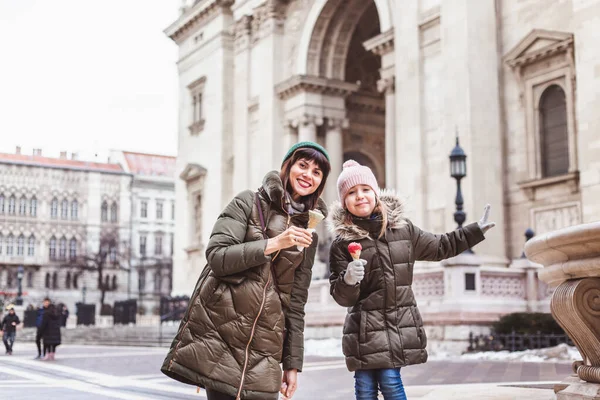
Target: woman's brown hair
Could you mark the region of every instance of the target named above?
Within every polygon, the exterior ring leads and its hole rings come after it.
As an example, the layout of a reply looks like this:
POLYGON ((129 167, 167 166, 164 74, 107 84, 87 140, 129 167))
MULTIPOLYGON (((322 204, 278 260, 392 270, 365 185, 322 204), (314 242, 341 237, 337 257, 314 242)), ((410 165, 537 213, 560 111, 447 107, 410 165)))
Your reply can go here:
POLYGON ((280 175, 285 190, 291 195, 293 190, 289 181, 289 177, 292 166, 300 159, 304 159, 308 161, 314 161, 322 171, 323 176, 321 182, 316 191, 310 195, 301 197, 300 203, 304 204, 306 211, 311 210, 315 208, 319 198, 323 192, 329 174, 331 169, 330 163, 324 154, 317 150, 312 148, 299 148, 284 162, 281 168, 280 175))

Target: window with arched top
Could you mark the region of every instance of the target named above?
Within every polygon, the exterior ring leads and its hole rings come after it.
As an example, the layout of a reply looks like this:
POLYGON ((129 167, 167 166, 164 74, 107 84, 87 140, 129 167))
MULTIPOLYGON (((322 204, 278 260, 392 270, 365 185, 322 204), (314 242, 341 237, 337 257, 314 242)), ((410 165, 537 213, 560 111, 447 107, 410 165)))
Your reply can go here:
POLYGON ((554 84, 545 89, 540 99, 539 106, 539 111, 542 171, 544 177, 548 177, 566 174, 569 169, 569 153, 566 96, 564 90, 558 85, 554 84))
POLYGON ((56 219, 58 216, 58 200, 57 198, 53 198, 51 202, 51 206, 50 210, 51 214, 51 218, 56 219))
POLYGON ((110 290, 110 286, 109 285, 110 281, 110 277, 107 275, 105 275, 104 284, 105 291, 106 290, 110 290))
POLYGON ((10 256, 14 254, 14 248, 13 250, 14 242, 14 236, 11 234, 9 234, 7 238, 6 250, 6 254, 10 256))
POLYGON ((57 289, 58 287, 58 273, 56 272, 54 272, 52 276, 52 287, 53 289, 57 289))
POLYGON ((57 256, 56 248, 57 246, 57 242, 55 237, 53 235, 50 239, 49 244, 49 259, 52 260, 56 260, 57 256))
POLYGON ((22 233, 17 239, 17 255, 19 256, 23 256, 24 254, 25 241, 25 237, 22 233))
POLYGON ((65 287, 66 289, 70 289, 71 287, 71 272, 67 272, 65 282, 65 287))
POLYGON ((77 240, 74 238, 72 238, 69 243, 69 259, 73 261, 74 260, 76 259, 77 255, 77 240))
POLYGON ((104 201, 101 206, 101 221, 103 222, 107 222, 108 220, 108 205, 106 201, 104 201))
POLYGON ((68 219, 69 211, 69 202, 67 199, 63 199, 61 203, 61 219, 68 219))
POLYGON ((0 232, 0 255, 4 254, 3 253, 4 239, 4 238, 2 234, 0 232))
POLYGON ((117 281, 117 276, 115 275, 113 275, 112 280, 112 291, 117 290, 118 286, 117 281))
POLYGON ((73 220, 77 220, 78 218, 78 202, 77 200, 73 200, 71 204, 71 219, 73 220))
POLYGON ((116 202, 111 205, 110 221, 113 222, 117 222, 117 214, 118 206, 116 202))
POLYGON ((35 238, 35 237, 32 233, 28 239, 28 251, 27 255, 30 256, 34 256, 35 254, 35 243, 36 245, 35 238))
POLYGON ((8 214, 12 215, 16 214, 16 199, 14 195, 11 195, 8 202, 8 214))
POLYGON ((50 273, 46 273, 45 280, 45 288, 50 288, 51 282, 51 277, 50 273))
POLYGON ((33 286, 33 271, 28 271, 27 273, 26 284, 28 288, 32 288, 33 286))
POLYGON ((22 196, 19 201, 19 209, 18 211, 19 215, 26 215, 27 211, 27 200, 25 196, 22 196))
POLYGON ((4 214, 5 212, 5 198, 4 194, 0 194, 0 214, 4 214))
POLYGON ((37 214, 37 199, 35 196, 31 198, 30 203, 30 208, 29 212, 30 216, 35 217, 37 214))
POLYGON ((64 236, 60 239, 59 248, 59 259, 62 260, 66 260, 67 248, 67 240, 64 236))

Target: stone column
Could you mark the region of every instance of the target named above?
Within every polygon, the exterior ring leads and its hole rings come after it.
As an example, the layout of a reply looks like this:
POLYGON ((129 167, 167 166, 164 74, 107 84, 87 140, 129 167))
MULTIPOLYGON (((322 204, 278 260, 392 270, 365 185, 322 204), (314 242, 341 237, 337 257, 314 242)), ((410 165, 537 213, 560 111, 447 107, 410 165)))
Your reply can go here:
POLYGON ((396 184, 396 169, 397 165, 396 152, 396 113, 395 80, 395 76, 389 76, 378 81, 378 91, 385 93, 385 107, 386 111, 385 132, 385 158, 386 180, 386 188, 395 188, 396 184))
POLYGON ((317 127, 323 125, 323 119, 319 117, 307 115, 305 115, 298 119, 294 120, 293 124, 298 128, 298 142, 306 141, 316 142, 317 136, 317 127))
POLYGON ((326 190, 325 191, 325 200, 329 204, 338 198, 336 183, 338 177, 342 170, 343 158, 343 149, 342 130, 348 128, 348 119, 341 119, 329 118, 327 121, 327 129, 325 139, 325 147, 328 152, 330 157, 331 169, 326 190))
POLYGON ((570 227, 538 236, 528 241, 525 247, 525 253, 530 260, 545 265, 538 275, 541 280, 552 286, 557 286, 551 301, 551 310, 554 317, 576 345, 584 360, 573 362, 573 369, 578 378, 571 378, 562 384, 556 386, 557 400, 563 400, 579 398, 592 399, 600 399, 600 242, 600 222, 586 224, 570 227))

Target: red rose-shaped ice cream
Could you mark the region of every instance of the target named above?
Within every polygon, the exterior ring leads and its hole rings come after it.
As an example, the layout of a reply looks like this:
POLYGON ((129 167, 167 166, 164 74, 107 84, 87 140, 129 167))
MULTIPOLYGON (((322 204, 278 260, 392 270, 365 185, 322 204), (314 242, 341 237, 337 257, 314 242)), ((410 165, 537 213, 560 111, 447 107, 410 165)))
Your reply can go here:
POLYGON ((348 245, 348 250, 351 256, 355 261, 360 259, 361 251, 362 251, 362 247, 360 243, 353 242, 348 245))

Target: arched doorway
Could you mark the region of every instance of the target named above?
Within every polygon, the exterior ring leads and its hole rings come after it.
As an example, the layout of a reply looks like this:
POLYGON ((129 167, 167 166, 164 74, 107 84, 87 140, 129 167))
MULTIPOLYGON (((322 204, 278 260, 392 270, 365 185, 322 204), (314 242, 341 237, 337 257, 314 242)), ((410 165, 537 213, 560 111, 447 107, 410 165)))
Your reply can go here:
MULTIPOLYGON (((381 56, 365 49, 365 42, 381 34, 379 13, 376 2, 372 0, 328 0, 323 8, 313 27, 306 62, 306 71, 308 76, 326 77, 333 86, 337 82, 345 82, 355 85, 353 90, 343 94, 343 110, 346 122, 341 133, 340 163, 352 157, 364 160, 372 160, 370 164, 381 187, 385 186, 385 144, 386 104, 384 96, 378 89, 378 83, 382 66, 381 56)), ((327 136, 327 123, 321 129, 321 135, 327 136)), ((329 150, 333 142, 324 141, 329 150)), ((331 119, 325 110, 323 118, 331 119)))

